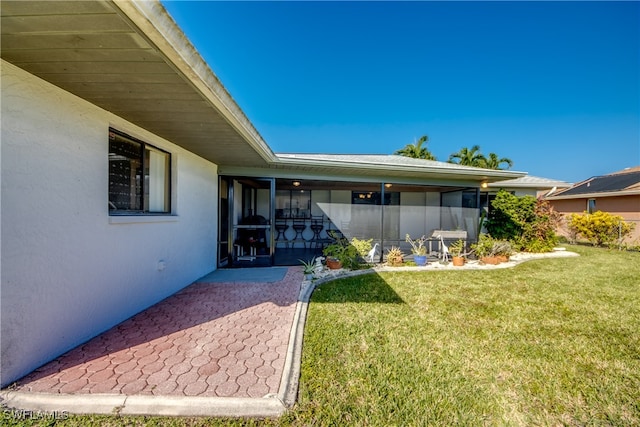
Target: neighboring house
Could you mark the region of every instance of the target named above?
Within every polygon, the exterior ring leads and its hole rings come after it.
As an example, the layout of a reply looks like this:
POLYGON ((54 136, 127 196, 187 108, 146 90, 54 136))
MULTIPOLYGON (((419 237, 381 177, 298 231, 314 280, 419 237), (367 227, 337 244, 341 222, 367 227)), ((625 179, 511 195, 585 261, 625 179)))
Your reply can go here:
POLYGON ((1 291, 1 321, 0 386, 6 386, 34 369, 170 295, 218 267, 231 264, 275 263, 278 255, 319 242, 332 227, 346 235, 374 239, 384 247, 404 241, 406 232, 415 237, 436 229, 464 229, 472 239, 477 233, 481 185, 524 176, 523 172, 487 170, 394 156, 276 154, 271 150, 158 1, 135 2, 98 0, 78 2, 2 1, 1 70, 1 291), (315 220, 322 224, 318 237, 311 226, 315 220))
POLYGON ((640 166, 637 166, 606 175, 593 177, 576 184, 570 188, 553 194, 546 197, 550 204, 559 212, 566 216, 575 213, 602 211, 621 216, 626 221, 636 225, 632 235, 625 240, 629 242, 638 242, 640 238, 640 166))

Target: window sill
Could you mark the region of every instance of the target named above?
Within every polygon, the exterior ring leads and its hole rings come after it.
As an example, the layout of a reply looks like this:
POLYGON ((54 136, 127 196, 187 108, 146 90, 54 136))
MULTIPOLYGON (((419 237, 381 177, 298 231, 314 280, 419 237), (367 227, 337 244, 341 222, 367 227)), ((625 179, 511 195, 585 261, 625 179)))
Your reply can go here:
POLYGON ((178 215, 113 215, 109 217, 109 224, 125 224, 148 223, 178 222, 178 215))

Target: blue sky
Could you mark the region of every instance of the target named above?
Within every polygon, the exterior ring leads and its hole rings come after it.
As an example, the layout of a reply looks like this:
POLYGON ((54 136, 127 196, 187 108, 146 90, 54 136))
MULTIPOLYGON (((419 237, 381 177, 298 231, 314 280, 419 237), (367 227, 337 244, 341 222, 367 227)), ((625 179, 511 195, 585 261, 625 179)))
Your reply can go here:
POLYGON ((545 177, 573 182, 640 164, 640 2, 236 2, 163 0, 164 5, 274 152, 390 154, 426 134, 430 137, 429 148, 439 160, 446 161, 451 153, 478 143, 483 153, 495 152, 514 161, 514 169, 545 177))

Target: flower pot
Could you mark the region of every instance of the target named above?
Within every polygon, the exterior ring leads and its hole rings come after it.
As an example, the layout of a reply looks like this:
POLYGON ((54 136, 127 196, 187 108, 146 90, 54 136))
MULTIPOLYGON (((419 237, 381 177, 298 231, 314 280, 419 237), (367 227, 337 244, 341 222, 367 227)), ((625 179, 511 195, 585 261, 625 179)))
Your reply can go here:
POLYGON ((312 280, 314 276, 313 273, 305 273, 304 276, 304 280, 310 281, 312 280))
POLYGON ((404 265, 404 259, 401 257, 393 257, 391 258, 387 258, 387 265, 394 267, 398 267, 404 265))
POLYGON ((332 258, 327 258, 326 260, 326 264, 328 268, 333 270, 342 268, 342 263, 338 259, 332 258))
POLYGON ((453 266, 464 266, 465 262, 465 258, 460 256, 452 256, 452 260, 453 266))
POLYGON ((419 266, 425 266, 427 263, 427 256, 425 255, 414 255, 414 257, 413 258, 415 263, 419 266))
POLYGON ((493 256, 484 256, 486 257, 482 257, 481 260, 484 264, 493 265, 497 265, 499 262, 497 257, 493 256))
POLYGON ((499 255, 495 257, 497 258, 499 263, 504 263, 509 261, 509 256, 503 255, 499 255))

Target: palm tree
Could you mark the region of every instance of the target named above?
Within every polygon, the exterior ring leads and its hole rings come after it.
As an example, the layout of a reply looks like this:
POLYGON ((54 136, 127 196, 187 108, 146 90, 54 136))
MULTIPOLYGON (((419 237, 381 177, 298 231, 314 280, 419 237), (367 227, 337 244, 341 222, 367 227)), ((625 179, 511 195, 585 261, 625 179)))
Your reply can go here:
POLYGON ((394 154, 413 158, 429 160, 436 160, 436 157, 430 152, 426 146, 422 145, 428 142, 429 139, 427 135, 424 135, 417 141, 413 144, 408 144, 401 149, 397 150, 394 154))
POLYGON ((481 167, 486 163, 486 158, 480 152, 480 145, 475 145, 470 148, 465 147, 461 148, 458 152, 454 153, 449 156, 448 162, 466 166, 481 167))
POLYGON ((513 165, 513 161, 511 159, 504 157, 500 159, 496 153, 490 153, 488 157, 489 158, 485 158, 483 167, 489 169, 503 169, 501 166, 504 162, 508 166, 504 169, 510 169, 513 165))

